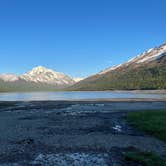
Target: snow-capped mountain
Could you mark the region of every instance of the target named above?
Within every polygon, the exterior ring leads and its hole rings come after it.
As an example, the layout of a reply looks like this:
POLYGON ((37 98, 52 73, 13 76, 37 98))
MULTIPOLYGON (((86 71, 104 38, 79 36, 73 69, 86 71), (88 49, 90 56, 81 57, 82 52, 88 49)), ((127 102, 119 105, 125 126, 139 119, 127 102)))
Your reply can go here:
POLYGON ((17 75, 13 74, 0 74, 0 79, 1 79, 6 82, 13 82, 19 80, 19 77, 17 75))
POLYGON ((73 79, 66 75, 62 73, 51 70, 41 66, 39 66, 32 69, 32 70, 24 74, 19 77, 21 79, 29 82, 42 83, 50 84, 55 85, 70 85, 75 83, 75 81, 73 79))
POLYGON ((161 57, 166 55, 166 43, 165 43, 159 47, 153 48, 150 49, 144 52, 143 53, 136 56, 126 62, 127 63, 119 64, 119 65, 108 68, 98 73, 98 74, 102 75, 100 74, 104 74, 108 72, 113 71, 116 69, 129 66, 130 65, 142 65, 144 63, 148 63, 150 62, 158 59, 161 58, 161 57))
POLYGON ((51 90, 52 91, 64 88, 72 85, 75 83, 74 79, 70 78, 70 77, 62 73, 51 70, 41 66, 39 66, 32 69, 32 70, 26 73, 19 76, 12 74, 0 74, 0 91, 49 91, 51 90))
POLYGON ((74 90, 107 90, 123 90, 144 89, 166 89, 166 42, 162 45, 148 50, 136 56, 124 63, 119 65, 110 67, 102 71, 83 80, 75 84, 69 89, 74 90))

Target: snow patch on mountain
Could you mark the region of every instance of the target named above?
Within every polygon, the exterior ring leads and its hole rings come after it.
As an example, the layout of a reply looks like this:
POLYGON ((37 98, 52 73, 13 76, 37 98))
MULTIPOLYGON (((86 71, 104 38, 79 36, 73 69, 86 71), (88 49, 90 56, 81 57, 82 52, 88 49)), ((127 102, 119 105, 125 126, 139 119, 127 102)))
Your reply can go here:
POLYGON ((81 81, 85 78, 79 78, 81 77, 77 78, 73 78, 73 79, 76 83, 81 81))
POLYGON ((162 57, 162 56, 166 56, 166 43, 161 46, 157 48, 152 48, 144 52, 143 53, 136 56, 129 60, 125 63, 117 65, 118 66, 113 66, 102 71, 97 74, 101 75, 104 74, 108 72, 113 71, 121 67, 126 67, 130 65, 132 65, 144 63, 148 63, 148 62, 156 60, 162 57))
POLYGON ((148 58, 148 56, 143 58, 143 59, 140 60, 135 63, 138 63, 148 62, 159 59, 160 58, 165 55, 166 55, 165 53, 166 53, 166 52, 162 52, 160 53, 154 54, 153 56, 149 56, 148 58))
POLYGON ((108 68, 98 73, 99 75, 104 74, 110 71, 112 71, 122 66, 122 64, 120 64, 116 66, 112 66, 111 68, 108 68))
POLYGON ((14 74, 0 74, 0 79, 1 79, 6 82, 13 82, 19 80, 19 77, 14 74))
POLYGON ((38 83, 42 83, 58 85, 70 85, 75 83, 75 81, 73 79, 66 75, 62 73, 51 70, 41 66, 39 66, 32 69, 32 70, 20 76, 20 78, 26 81, 38 83))

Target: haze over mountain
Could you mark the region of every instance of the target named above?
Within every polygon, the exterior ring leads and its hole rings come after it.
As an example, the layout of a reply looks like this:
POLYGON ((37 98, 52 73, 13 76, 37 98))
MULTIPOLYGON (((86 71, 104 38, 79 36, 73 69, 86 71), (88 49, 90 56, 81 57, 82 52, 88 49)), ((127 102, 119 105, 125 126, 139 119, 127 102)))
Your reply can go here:
POLYGON ((121 90, 140 89, 166 89, 166 43, 164 43, 164 44, 158 47, 152 48, 148 50, 143 53, 138 55, 126 62, 122 64, 108 68, 94 75, 87 78, 71 87, 70 90, 108 90, 117 89, 121 90))
POLYGON ((27 90, 54 90, 62 88, 73 85, 75 83, 74 79, 73 79, 66 75, 62 73, 51 70, 41 66, 39 66, 32 69, 32 70, 24 74, 19 76, 12 74, 0 74, 0 91, 8 91, 27 90))

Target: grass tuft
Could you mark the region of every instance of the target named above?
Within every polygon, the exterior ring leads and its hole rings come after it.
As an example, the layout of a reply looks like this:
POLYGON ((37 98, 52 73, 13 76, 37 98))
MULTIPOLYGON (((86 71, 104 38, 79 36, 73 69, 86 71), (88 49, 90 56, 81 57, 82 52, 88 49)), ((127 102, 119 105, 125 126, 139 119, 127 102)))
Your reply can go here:
POLYGON ((162 140, 166 142, 166 110, 160 110, 158 111, 153 111, 129 112, 127 116, 127 120, 134 126, 139 129, 145 132, 162 140))

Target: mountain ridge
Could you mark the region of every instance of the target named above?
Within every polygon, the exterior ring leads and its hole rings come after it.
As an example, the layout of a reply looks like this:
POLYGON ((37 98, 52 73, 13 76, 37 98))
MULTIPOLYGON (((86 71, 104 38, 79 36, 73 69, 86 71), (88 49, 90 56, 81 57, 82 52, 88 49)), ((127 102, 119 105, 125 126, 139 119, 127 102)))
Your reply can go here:
POLYGON ((63 88, 69 86, 73 85, 76 82, 72 78, 68 76, 63 73, 57 72, 51 69, 48 69, 42 66, 38 66, 23 74, 18 76, 14 74, 0 74, 0 91, 22 91, 26 90, 25 91, 48 90, 55 90, 63 88))
POLYGON ((76 82, 73 79, 63 73, 57 72, 51 69, 48 69, 42 66, 38 66, 34 68, 30 71, 20 76, 20 78, 26 81, 29 81, 39 83, 44 83, 51 84, 64 85, 73 84, 76 82))
POLYGON ((119 65, 110 67, 106 69, 79 82, 69 88, 69 90, 79 90, 83 91, 90 90, 125 90, 146 89, 166 89, 166 43, 165 43, 161 45, 161 46, 150 49, 136 56, 124 63, 119 65))
POLYGON ((72 78, 68 76, 63 73, 57 72, 51 69, 48 69, 42 66, 38 66, 27 72, 19 76, 12 74, 0 74, 0 91, 43 91, 66 90, 82 91, 93 90, 122 90, 157 89, 166 89, 166 43, 165 43, 158 47, 152 48, 130 59, 126 62, 118 65, 110 67, 96 74, 82 80, 81 78, 72 78))
POLYGON ((162 44, 161 46, 149 49, 150 50, 145 51, 142 53, 128 60, 128 61, 121 64, 119 64, 115 66, 110 67, 96 74, 100 74, 111 71, 112 70, 114 70, 120 67, 122 67, 122 65, 127 65, 127 66, 132 64, 133 62, 138 64, 140 63, 144 63, 145 61, 145 64, 147 60, 148 62, 151 61, 155 60, 155 58, 159 58, 165 55, 166 53, 166 43, 162 44), (152 56, 147 56, 147 54, 149 54, 152 56))

